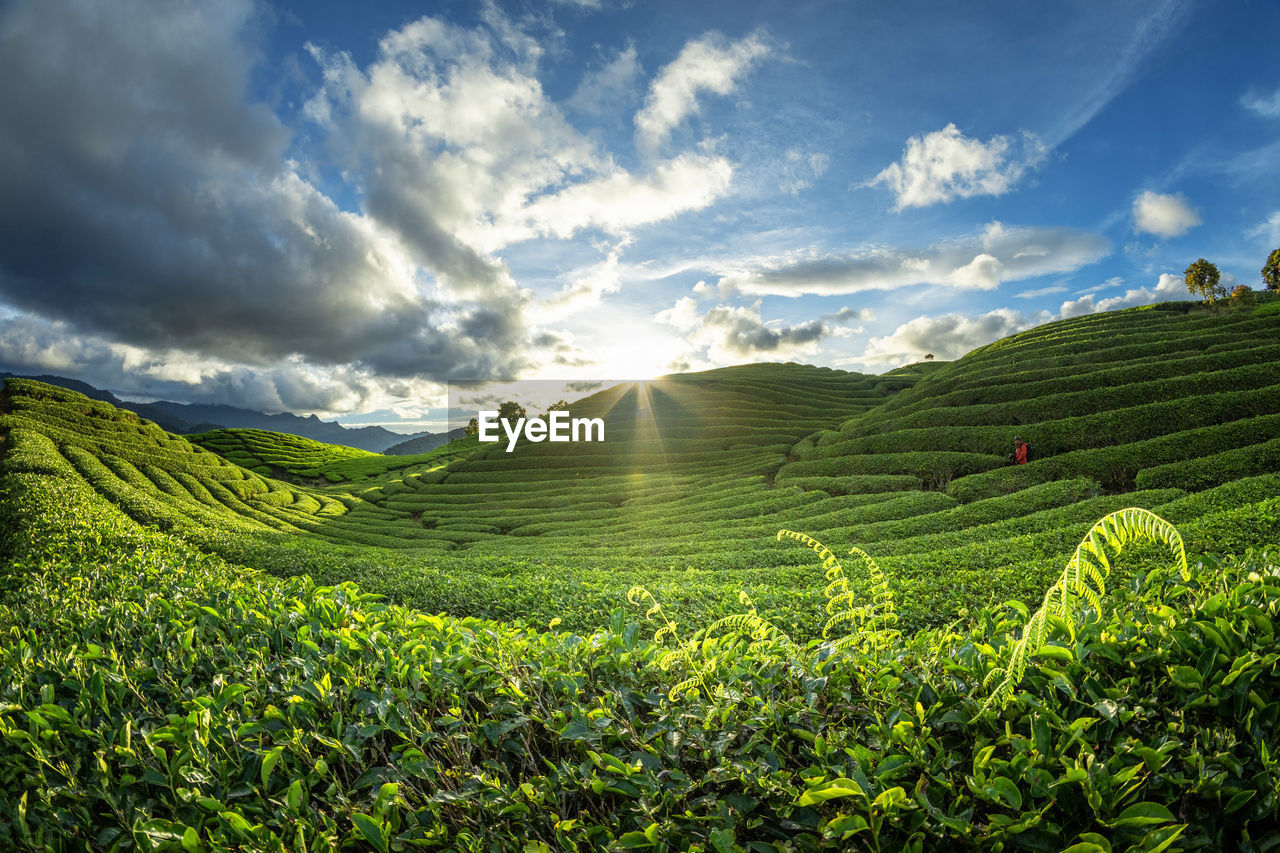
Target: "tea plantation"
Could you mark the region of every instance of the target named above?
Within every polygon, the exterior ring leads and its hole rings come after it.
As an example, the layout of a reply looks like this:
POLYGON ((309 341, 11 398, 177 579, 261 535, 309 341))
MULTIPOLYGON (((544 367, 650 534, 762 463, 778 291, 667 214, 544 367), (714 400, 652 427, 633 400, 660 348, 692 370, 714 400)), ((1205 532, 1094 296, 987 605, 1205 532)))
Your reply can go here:
POLYGON ((1037 850, 1273 850, 1280 840, 1280 316, 1268 301, 1252 313, 1174 303, 1058 321, 988 345, 953 363, 918 364, 876 377, 794 364, 749 365, 614 387, 571 405, 572 415, 605 419, 603 443, 452 443, 425 455, 388 457, 250 429, 176 437, 126 411, 41 383, 9 379, 0 395, 0 848, 54 850, 1037 850), (1035 450, 1029 465, 1009 464, 1015 434, 1035 450))

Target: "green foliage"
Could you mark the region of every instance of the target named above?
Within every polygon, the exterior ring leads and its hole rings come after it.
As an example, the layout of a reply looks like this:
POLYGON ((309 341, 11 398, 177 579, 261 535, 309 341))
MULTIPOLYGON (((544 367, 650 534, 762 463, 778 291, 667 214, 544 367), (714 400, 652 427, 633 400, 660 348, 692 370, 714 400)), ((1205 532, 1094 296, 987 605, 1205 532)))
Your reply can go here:
POLYGON ((1184 273, 1186 284, 1189 292, 1201 296, 1206 302, 1213 303, 1219 298, 1225 296, 1225 288, 1220 285, 1220 273, 1215 264, 1201 258, 1188 266, 1184 273))
POLYGON ((1240 310, 1251 308, 1256 304, 1256 293, 1246 285, 1240 284, 1231 291, 1230 304, 1232 308, 1240 310))
POLYGON ((1280 291, 1280 247, 1271 252, 1263 266, 1261 272, 1261 276, 1265 285, 1269 290, 1280 291))
POLYGON ((822 636, 829 640, 835 628, 843 626, 849 635, 834 642, 834 648, 840 650, 855 646, 866 653, 876 655, 883 653, 899 635, 895 628, 898 620, 893 601, 893 595, 885 575, 869 554, 854 545, 848 554, 857 556, 866 567, 871 583, 869 593, 870 601, 864 604, 857 604, 858 597, 850 587, 843 567, 826 546, 805 534, 783 529, 777 533, 778 541, 788 538, 798 541, 813 550, 821 558, 827 584, 823 592, 827 600, 826 610, 830 617, 823 628, 822 636))
POLYGON ((1055 456, 1038 458, 1025 465, 1002 468, 956 480, 949 485, 947 494, 961 502, 1011 493, 1031 485, 1071 477, 1089 477, 1111 491, 1125 491, 1135 487, 1138 471, 1191 461, 1267 441, 1280 430, 1280 414, 1237 420, 1222 424, 1192 429, 1116 446, 1070 452, 1055 456))
POLYGON ((377 458, 378 454, 350 447, 327 444, 298 436, 256 429, 217 429, 209 432, 187 436, 189 441, 221 455, 236 464, 249 468, 260 467, 269 475, 274 468, 289 474, 305 474, 316 476, 314 471, 332 463, 348 459, 377 458))
POLYGON ((527 416, 527 412, 525 407, 514 401, 505 401, 499 405, 498 414, 499 419, 508 420, 514 422, 527 416))
POLYGON ((122 411, 40 383, 7 383, 0 404, 0 759, 0 847, 48 849, 842 849, 1261 849, 1276 821, 1280 714, 1275 625, 1280 585, 1274 552, 1190 560, 1184 577, 1124 525, 1102 530, 1093 550, 1076 547, 1102 514, 1141 505, 1176 523, 1190 551, 1241 552, 1280 540, 1279 470, 1264 450, 1275 437, 1276 318, 1265 313, 1189 311, 1189 303, 1062 320, 995 343, 959 360, 870 377, 799 365, 754 365, 650 382, 649 423, 633 390, 582 405, 613 405, 607 444, 592 448, 525 445, 509 456, 471 442, 416 460, 351 455, 295 472, 280 439, 210 441, 208 451, 122 411), (1003 452, 1015 433, 1047 453, 1026 482, 979 468, 949 484, 965 501, 920 488, 927 477, 1003 452), (868 570, 814 582, 812 555, 772 540, 779 527, 845 537, 868 570), (1027 650, 1029 610, 993 606, 1011 598, 1037 602, 1057 583, 1072 615, 1045 617, 1048 644, 1027 650), (615 606, 633 588, 659 621, 658 643, 615 606), (1021 665, 1021 677, 984 710, 991 684, 1021 665), (1125 545, 1126 572, 1112 570, 1108 534, 1125 545), (793 461, 856 473, 790 475, 793 461), (1061 568, 1077 548, 1075 582, 1061 568))
MULTIPOLYGON (((1030 656, 1044 652, 1054 622, 1065 625, 1071 639, 1075 638, 1075 620, 1081 601, 1099 615, 1102 610, 1102 600, 1106 593, 1106 581, 1112 569, 1108 550, 1120 553, 1130 541, 1142 539, 1167 545, 1172 554, 1176 567, 1185 581, 1188 570, 1183 538, 1171 524, 1153 513, 1140 508, 1128 508, 1105 516, 1092 527, 1078 546, 1059 579, 1047 590, 1040 608, 1030 617, 1005 666, 993 669, 984 682, 997 681, 990 702, 1006 701, 1024 676, 1030 656)), ((1064 649, 1053 654, 1071 660, 1071 652, 1064 649)))
POLYGON ((1139 472, 1135 480, 1139 488, 1157 488, 1173 486, 1197 490, 1205 489, 1235 480, 1280 470, 1280 437, 1265 442, 1203 455, 1192 460, 1155 466, 1139 472))

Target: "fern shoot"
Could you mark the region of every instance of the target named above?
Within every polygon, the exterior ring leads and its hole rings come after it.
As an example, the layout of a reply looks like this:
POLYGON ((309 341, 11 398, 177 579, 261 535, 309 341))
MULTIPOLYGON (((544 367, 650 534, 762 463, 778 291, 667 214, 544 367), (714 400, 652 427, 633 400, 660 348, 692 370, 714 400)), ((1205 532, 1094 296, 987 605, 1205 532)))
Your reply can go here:
POLYGON ((878 655, 890 646, 899 633, 896 629, 898 618, 887 578, 872 557, 857 546, 851 547, 849 554, 859 557, 866 568, 871 583, 869 603, 858 606, 855 594, 849 587, 847 575, 841 563, 825 545, 808 535, 785 529, 778 532, 777 539, 791 538, 813 549, 821 560, 827 582, 824 592, 827 599, 826 609, 829 617, 823 628, 823 639, 829 639, 836 628, 849 622, 848 634, 831 644, 837 652, 854 646, 866 653, 878 655))
POLYGON ((745 592, 739 591, 739 602, 748 607, 748 612, 725 617, 709 625, 705 632, 708 637, 721 633, 731 636, 745 637, 750 641, 747 650, 748 654, 759 655, 781 648, 790 660, 798 660, 800 656, 798 648, 788 635, 768 620, 759 615, 751 598, 745 592))
POLYGON ((691 647, 695 644, 682 642, 678 636, 676 624, 671 620, 650 592, 642 586, 634 586, 627 592, 627 599, 633 604, 642 606, 647 602, 646 618, 661 622, 653 637, 653 642, 661 644, 667 636, 671 637, 677 647, 660 655, 657 660, 658 667, 665 672, 670 671, 679 660, 683 661, 690 676, 672 687, 667 694, 670 701, 677 701, 681 695, 691 691, 700 690, 710 698, 710 693, 705 682, 705 675, 714 669, 714 659, 700 664, 695 659, 691 647))
POLYGON ((1148 510, 1140 508, 1128 508, 1105 515, 1085 535, 1058 579, 1046 592, 1040 608, 1030 617, 1019 640, 1014 646, 1007 667, 993 669, 984 680, 984 686, 1001 678, 983 708, 1006 701, 1025 673, 1029 658, 1041 649, 1048 640, 1050 626, 1056 620, 1063 621, 1074 639, 1076 610, 1082 601, 1096 612, 1100 612, 1111 565, 1108 549, 1118 554, 1131 542, 1143 539, 1164 544, 1170 549, 1175 565, 1185 579, 1189 574, 1184 542, 1174 526, 1148 510))

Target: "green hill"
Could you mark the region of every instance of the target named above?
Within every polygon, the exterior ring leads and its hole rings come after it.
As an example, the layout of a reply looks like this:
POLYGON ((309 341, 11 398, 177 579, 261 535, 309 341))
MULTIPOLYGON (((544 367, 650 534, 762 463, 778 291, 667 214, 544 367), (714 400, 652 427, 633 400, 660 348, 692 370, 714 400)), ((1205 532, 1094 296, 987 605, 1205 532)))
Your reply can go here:
POLYGON ((1059 321, 986 346, 954 362, 918 364, 875 377, 796 364, 749 365, 614 387, 572 405, 572 416, 604 419, 604 442, 483 444, 467 438, 418 456, 383 456, 258 430, 222 430, 182 439, 109 404, 35 381, 8 380, 0 397, 3 574, 0 580, 0 799, 18 819, 0 827, 0 846, 163 849, 327 847, 482 849, 778 849, 909 846, 923 837, 950 848, 1123 849, 1265 848, 1274 822, 1280 652, 1271 620, 1280 607, 1280 572, 1273 557, 1199 558, 1280 543, 1280 314, 1210 311, 1176 303, 1059 321), (1095 543, 1109 560, 1066 581, 1049 646, 994 700, 992 683, 1018 660, 1015 643, 1030 610, 999 606, 1009 598, 1038 603, 1098 518, 1128 507, 1145 507, 1176 525, 1192 558, 1185 569, 1167 570, 1170 534, 1132 514, 1095 543), (884 573, 855 557, 841 570, 774 536, 781 527, 813 535, 840 551, 856 543, 884 573), (1114 547, 1136 532, 1161 539, 1116 560, 1114 547), (1036 449, 1030 465, 1007 463, 1015 433, 1036 449), (842 644, 823 630, 836 624, 863 627, 842 644), (694 631, 727 616, 712 635, 694 631))

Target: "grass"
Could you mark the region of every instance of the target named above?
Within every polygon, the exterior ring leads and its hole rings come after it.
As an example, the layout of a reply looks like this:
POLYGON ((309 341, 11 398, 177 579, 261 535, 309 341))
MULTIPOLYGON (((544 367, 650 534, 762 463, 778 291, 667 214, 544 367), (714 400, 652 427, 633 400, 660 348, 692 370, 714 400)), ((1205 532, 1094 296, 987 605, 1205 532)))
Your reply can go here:
POLYGON ((610 389, 573 406, 573 415, 606 418, 606 442, 582 445, 453 443, 423 456, 387 457, 251 429, 175 437, 129 413, 41 383, 10 379, 0 397, 4 570, 0 580, 0 797, 16 820, 0 830, 0 846, 178 849, 338 847, 476 849, 815 849, 826 846, 1064 849, 1266 847, 1277 806, 1274 614, 1280 600, 1274 557, 1259 550, 1280 540, 1280 459, 1275 451, 1279 314, 1185 310, 1175 305, 1062 320, 987 346, 955 362, 919 364, 876 377, 793 364, 739 366, 610 389), (1157 547, 1126 550, 1073 636, 1044 619, 1045 652, 1016 651, 1028 610, 1006 600, 1039 601, 1098 518, 1131 507, 1150 509, 1176 526, 1191 558, 1186 575, 1166 571, 1157 547), (780 528, 863 549, 881 574, 841 573, 845 621, 865 625, 858 603, 892 597, 895 635, 875 644, 824 638, 830 591, 813 552, 776 540, 780 528), (640 586, 673 627, 652 639, 626 598, 640 586), (989 675, 1015 670, 1007 705, 990 708, 989 675), (1004 463, 1016 433, 1039 453, 1027 467, 1004 463))

